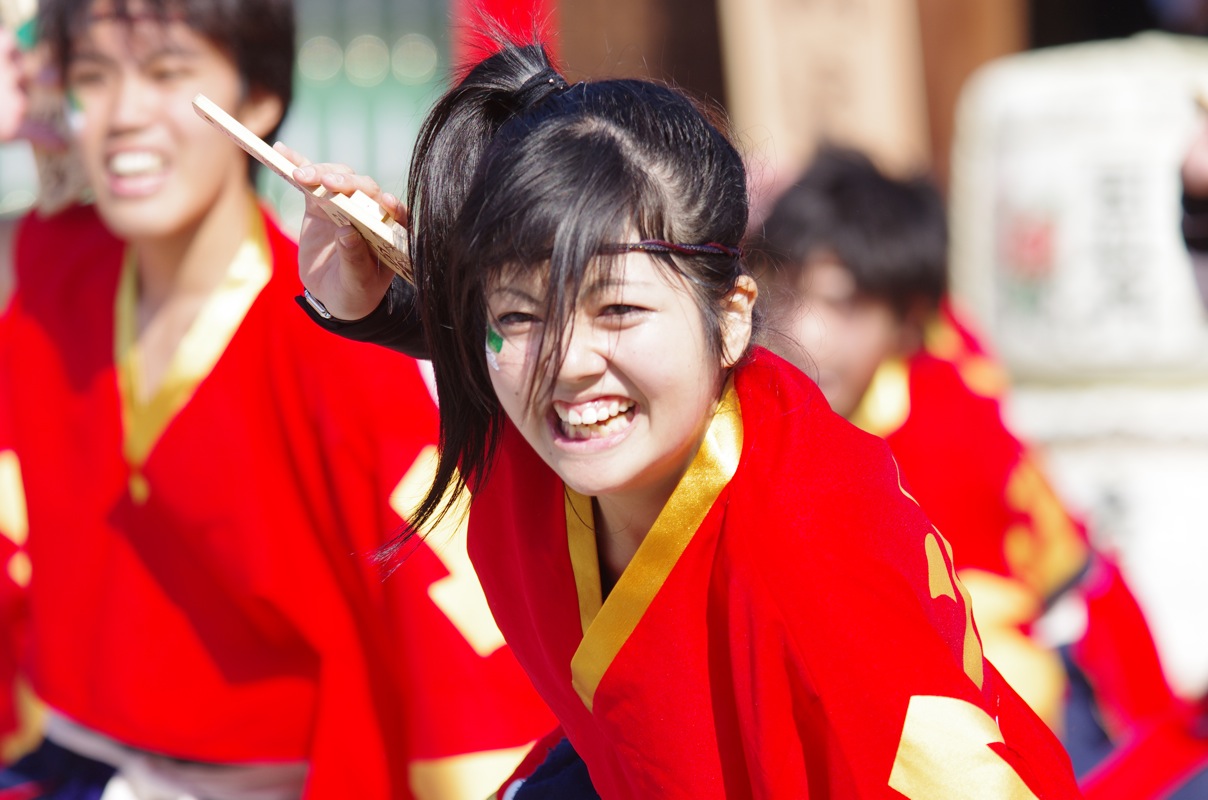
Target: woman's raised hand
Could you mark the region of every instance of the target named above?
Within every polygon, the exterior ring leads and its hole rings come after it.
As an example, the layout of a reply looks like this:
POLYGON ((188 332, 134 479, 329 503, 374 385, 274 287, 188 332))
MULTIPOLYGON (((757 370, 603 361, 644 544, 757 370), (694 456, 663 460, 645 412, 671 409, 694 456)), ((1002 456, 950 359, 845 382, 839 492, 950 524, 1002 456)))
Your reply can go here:
MULTIPOLYGON (((335 224, 315 201, 308 199, 306 212, 299 234, 299 274, 304 285, 337 319, 349 321, 359 320, 372 312, 384 297, 394 275, 390 269, 379 264, 371 249, 354 227, 335 224)), ((280 142, 273 147, 300 167, 292 175, 300 183, 307 186, 321 186, 329 192, 349 195, 358 190, 375 201, 399 224, 407 225, 407 211, 396 197, 383 191, 371 177, 356 174, 349 166, 337 164, 314 164, 280 142)))

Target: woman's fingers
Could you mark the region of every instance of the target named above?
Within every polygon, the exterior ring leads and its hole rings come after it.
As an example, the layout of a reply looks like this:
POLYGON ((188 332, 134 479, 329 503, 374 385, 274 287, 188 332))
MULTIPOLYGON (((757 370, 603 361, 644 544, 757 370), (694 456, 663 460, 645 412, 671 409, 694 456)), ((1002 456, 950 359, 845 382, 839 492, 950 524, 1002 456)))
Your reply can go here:
POLYGON ((375 274, 379 272, 377 260, 366 241, 354 227, 350 225, 341 227, 336 230, 336 238, 341 260, 346 268, 351 269, 353 274, 363 281, 367 280, 371 274, 375 274))
POLYGON ((324 171, 319 177, 319 181, 323 187, 333 192, 350 195, 355 191, 359 191, 373 199, 378 200, 382 194, 382 190, 376 181, 371 177, 354 173, 350 170, 346 172, 341 169, 344 165, 331 165, 333 169, 324 171))
POLYGON ((407 210, 396 196, 382 190, 379 184, 371 177, 357 174, 349 165, 334 163, 313 163, 304 155, 280 142, 272 146, 298 167, 293 174, 294 179, 305 186, 321 186, 330 191, 348 195, 358 191, 377 201, 385 213, 405 227, 410 219, 407 210))
POLYGON ((405 228, 409 225, 409 215, 408 210, 397 197, 389 193, 384 193, 378 201, 383 210, 387 213, 400 225, 405 228))
POLYGON ((312 163, 306 156, 284 144, 283 142, 278 141, 273 145, 273 149, 277 151, 298 167, 308 166, 312 163))

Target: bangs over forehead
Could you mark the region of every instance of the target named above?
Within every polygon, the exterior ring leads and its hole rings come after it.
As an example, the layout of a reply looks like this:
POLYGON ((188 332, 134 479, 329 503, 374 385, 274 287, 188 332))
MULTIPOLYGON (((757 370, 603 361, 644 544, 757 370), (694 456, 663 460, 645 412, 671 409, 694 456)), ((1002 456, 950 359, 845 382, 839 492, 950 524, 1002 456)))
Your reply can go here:
POLYGON ((48 44, 60 69, 65 71, 73 56, 76 43, 86 36, 91 26, 100 20, 115 20, 130 25, 141 22, 183 23, 232 58, 239 73, 249 88, 264 91, 280 99, 286 109, 292 99, 292 74, 295 49, 295 20, 292 0, 41 0, 38 7, 39 37, 48 44))
MULTIPOLYGON (((552 99, 550 113, 537 121, 504 126, 488 153, 459 220, 454 257, 462 263, 479 265, 475 291, 484 307, 486 294, 501 283, 520 281, 540 289, 545 323, 537 366, 540 373, 551 376, 562 357, 565 329, 585 288, 616 279, 626 257, 617 244, 673 237, 667 229, 669 197, 653 163, 644 157, 636 143, 616 123, 591 113, 590 107, 581 107, 570 122, 557 106, 561 99, 552 99)), ((656 255, 656 260, 673 272, 683 274, 674 259, 656 255)), ((570 96, 560 102, 582 105, 581 99, 570 96)), ((534 385, 534 399, 549 387, 534 385)), ((584 90, 581 84, 567 90, 567 95, 584 90)))
POLYGON ((201 3, 186 3, 181 0, 51 0, 42 4, 40 10, 40 36, 50 44, 61 64, 66 64, 74 54, 78 42, 86 37, 94 24, 104 21, 115 21, 127 26, 143 23, 167 24, 173 22, 183 22, 207 38, 221 44, 228 38, 223 34, 236 23, 233 18, 224 24, 221 3, 215 0, 201 3))
POLYGON ((667 200, 662 186, 636 155, 636 147, 616 125, 584 111, 568 126, 565 117, 547 119, 545 124, 502 130, 497 145, 484 158, 484 165, 459 221, 476 232, 473 237, 454 237, 464 245, 463 255, 486 267, 491 272, 548 268, 553 284, 579 283, 591 261, 614 251, 613 246, 625 242, 666 237, 667 200))

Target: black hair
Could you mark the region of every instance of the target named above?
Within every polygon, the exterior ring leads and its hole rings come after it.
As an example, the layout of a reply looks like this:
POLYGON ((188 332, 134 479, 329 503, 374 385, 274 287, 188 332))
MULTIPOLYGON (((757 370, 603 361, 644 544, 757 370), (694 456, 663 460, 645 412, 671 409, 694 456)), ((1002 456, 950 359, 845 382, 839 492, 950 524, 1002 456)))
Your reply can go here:
MULTIPOLYGON (((179 19, 230 56, 247 89, 264 92, 281 100, 283 115, 292 100, 293 88, 292 79, 296 48, 294 0, 106 0, 106 17, 130 21, 147 16, 165 22, 179 19)), ((93 9, 98 0, 41 0, 38 11, 38 36, 48 44, 60 71, 65 74, 73 56, 75 44, 95 19, 93 9)), ((266 138, 271 141, 277 132, 275 128, 266 138)))
MULTIPOLYGON (((749 220, 746 178, 740 156, 707 112, 678 90, 651 81, 611 80, 569 85, 553 67, 543 45, 501 41, 501 49, 478 64, 438 102, 422 126, 411 169, 407 203, 412 213, 411 248, 422 318, 433 361, 440 403, 440 458, 433 486, 412 519, 410 532, 425 530, 446 511, 448 493, 485 477, 501 432, 503 413, 491 385, 483 352, 488 323, 486 289, 491 280, 509 271, 549 270, 537 374, 551 380, 563 355, 563 334, 589 268, 615 266, 610 246, 639 239, 692 244, 717 243, 737 248, 749 220)), ((654 256, 693 287, 710 346, 722 358, 722 305, 746 270, 737 251, 654 256)), ((547 397, 552 385, 534 384, 529 401, 547 397)), ((402 543, 397 540, 384 554, 390 558, 402 543)))
POLYGON ((935 308, 947 287, 947 226, 943 199, 932 181, 922 176, 899 180, 881 173, 868 157, 854 150, 824 146, 797 182, 780 196, 763 225, 754 247, 764 278, 792 286, 811 259, 830 256, 851 273, 860 292, 888 302, 902 316, 920 300, 935 308))

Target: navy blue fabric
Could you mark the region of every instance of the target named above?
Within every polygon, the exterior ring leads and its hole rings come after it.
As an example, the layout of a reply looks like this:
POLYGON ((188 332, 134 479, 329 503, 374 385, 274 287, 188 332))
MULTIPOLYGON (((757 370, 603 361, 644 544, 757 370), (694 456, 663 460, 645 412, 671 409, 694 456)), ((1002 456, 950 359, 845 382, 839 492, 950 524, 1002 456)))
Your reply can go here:
POLYGON ((1064 711, 1064 731, 1061 740, 1069 756, 1077 778, 1081 779, 1111 753, 1115 747, 1100 720, 1098 706, 1091 686, 1083 673, 1074 663, 1068 646, 1062 646, 1060 652, 1069 682, 1068 695, 1064 711))
POLYGON ((20 796, 48 800, 99 800, 107 783, 115 771, 113 767, 79 755, 46 739, 39 748, 0 773, 0 800, 4 799, 6 790, 20 796), (20 789, 32 790, 41 787, 37 792, 31 793, 20 789))
POLYGON ((544 761, 525 781, 515 796, 515 800, 600 800, 592 784, 586 766, 568 740, 564 738, 549 753, 544 761))
POLYGON ((1184 783, 1173 793, 1168 796, 1166 800, 1205 800, 1208 796, 1208 765, 1206 765, 1184 783))

